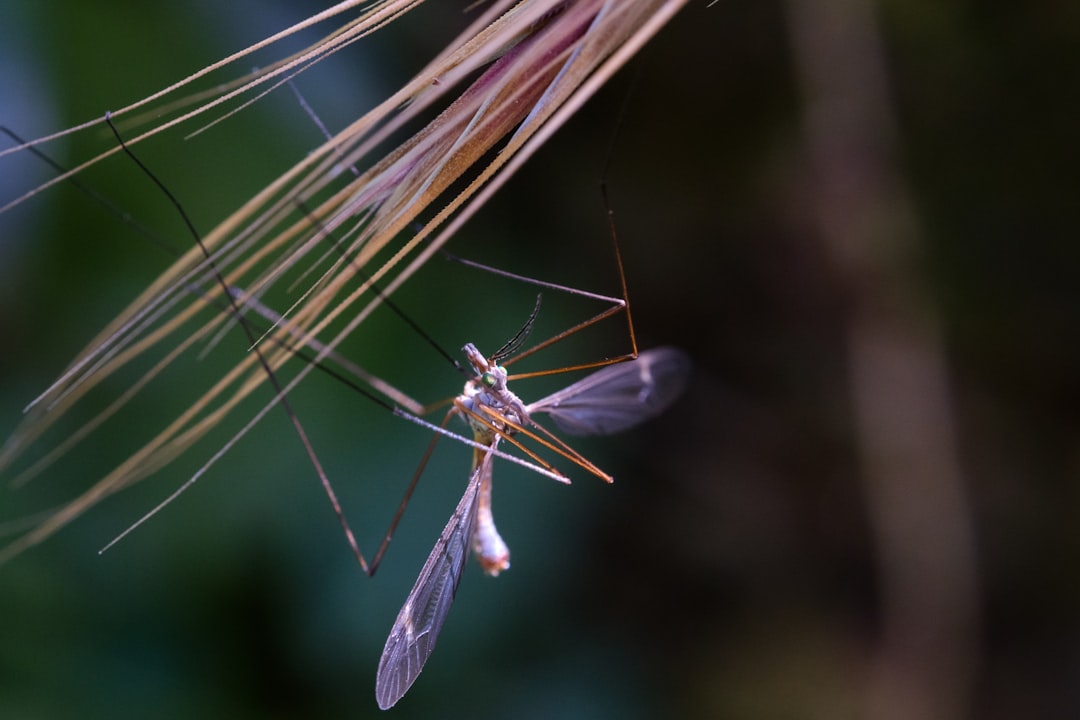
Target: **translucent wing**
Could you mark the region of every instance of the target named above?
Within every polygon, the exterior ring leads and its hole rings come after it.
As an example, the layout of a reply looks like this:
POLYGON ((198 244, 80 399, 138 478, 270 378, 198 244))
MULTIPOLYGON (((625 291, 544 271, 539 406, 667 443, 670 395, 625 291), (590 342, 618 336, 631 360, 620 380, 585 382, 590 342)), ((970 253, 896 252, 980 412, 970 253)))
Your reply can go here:
POLYGON ((620 432, 661 413, 683 392, 689 379, 691 364, 689 357, 683 352, 674 348, 664 347, 642 352, 636 360, 602 368, 565 388, 527 406, 528 413, 548 413, 562 431, 575 435, 602 435, 620 432))
POLYGON ((428 557, 391 630, 381 657, 376 677, 376 699, 381 710, 389 709, 407 692, 421 671, 432 651, 451 606, 470 551, 475 527, 478 490, 484 477, 490 477, 493 455, 485 454, 480 464, 474 472, 458 505, 428 557))

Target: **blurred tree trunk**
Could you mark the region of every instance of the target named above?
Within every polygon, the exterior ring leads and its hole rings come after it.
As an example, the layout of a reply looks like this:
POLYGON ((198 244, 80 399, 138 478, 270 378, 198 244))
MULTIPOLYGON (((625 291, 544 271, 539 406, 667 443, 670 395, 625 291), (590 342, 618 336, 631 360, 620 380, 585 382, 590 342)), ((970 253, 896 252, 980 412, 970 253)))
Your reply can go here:
POLYGON ((801 0, 789 3, 793 50, 804 101, 805 149, 813 180, 816 229, 847 305, 846 331, 850 400, 870 522, 875 537, 881 610, 879 643, 868 673, 866 717, 882 720, 914 718, 947 720, 968 715, 975 658, 978 608, 970 510, 957 458, 945 359, 941 345, 938 315, 931 299, 925 296, 919 270, 919 229, 892 161, 896 135, 888 94, 889 82, 873 3, 801 0))

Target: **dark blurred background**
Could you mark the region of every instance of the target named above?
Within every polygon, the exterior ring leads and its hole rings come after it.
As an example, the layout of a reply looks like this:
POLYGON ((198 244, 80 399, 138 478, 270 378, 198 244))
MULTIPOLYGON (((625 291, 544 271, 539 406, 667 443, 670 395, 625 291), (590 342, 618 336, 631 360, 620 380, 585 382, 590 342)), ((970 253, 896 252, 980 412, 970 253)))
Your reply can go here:
MULTIPOLYGON (((513 568, 494 581, 470 566, 436 653, 394 716, 496 718, 1075 717, 1080 713, 1079 532, 1080 509, 1077 176, 1079 6, 1068 3, 833 3, 692 3, 462 231, 450 249, 510 270, 602 292, 617 293, 599 181, 607 177, 641 344, 683 346, 697 363, 690 391, 669 414, 623 436, 579 444, 617 479, 608 487, 579 472, 568 489, 507 465, 496 468, 496 517, 513 553, 513 568)), ((101 557, 97 550, 177 487, 229 436, 224 430, 176 465, 100 505, 55 537, 0 569, 0 718, 378 716, 372 692, 379 653, 398 608, 466 482, 468 450, 442 443, 374 581, 358 571, 296 438, 281 413, 273 413, 177 503, 101 557)), ((0 7, 0 122, 30 137, 102 116, 322 8, 317 2, 15 2, 0 7)), ((67 185, 0 215, 0 432, 15 429, 21 409, 172 259, 138 229, 67 185)), ((173 132, 139 150, 205 231, 322 140, 289 91, 282 90, 193 140, 173 132)), ((292 397, 366 550, 375 546, 429 438, 326 378, 314 377, 292 397)), ((437 3, 303 75, 296 85, 332 131, 343 127, 411 74, 466 22, 461 3, 437 3)), ((148 426, 158 427, 192 399, 184 378, 211 379, 245 350, 232 335, 204 360, 194 358, 45 477, 0 495, 4 520, 13 521, 76 496, 115 463, 148 426)), ((531 309, 534 291, 436 260, 405 287, 398 301, 452 353, 468 340, 490 348, 512 335, 531 309)), ((458 392, 461 379, 390 316, 376 316, 379 344, 357 342, 353 353, 425 402, 458 392)), ((82 179, 180 248, 190 243, 174 211, 128 161, 114 157, 82 179)), ((51 177, 50 168, 27 154, 0 159, 4 203, 51 177)), ((625 337, 617 322, 537 365, 616 350, 625 337)), ((557 330, 596 308, 547 293, 540 323, 557 330)), ((111 141, 94 130, 46 149, 69 167, 111 141)), ((52 435, 54 443, 135 380, 118 376, 52 435)), ((311 32, 251 62, 263 65, 317 38, 311 32)))

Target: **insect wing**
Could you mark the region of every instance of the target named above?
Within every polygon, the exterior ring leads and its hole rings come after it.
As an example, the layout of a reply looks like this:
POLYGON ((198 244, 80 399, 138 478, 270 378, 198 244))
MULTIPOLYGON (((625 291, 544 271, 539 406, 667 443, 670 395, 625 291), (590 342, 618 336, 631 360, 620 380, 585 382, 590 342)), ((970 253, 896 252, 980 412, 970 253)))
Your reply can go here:
POLYGON ((482 477, 490 472, 493 455, 487 454, 472 475, 462 498, 435 545, 397 617, 386 643, 378 668, 376 682, 376 699, 381 710, 389 709, 407 692, 421 671, 432 651, 451 606, 470 552, 475 528, 477 499, 482 477))
POLYGON ((547 412, 562 431, 575 435, 604 435, 620 432, 663 412, 685 389, 689 379, 691 364, 689 357, 683 352, 674 348, 664 347, 642 352, 636 360, 608 366, 528 406, 529 413, 547 412))

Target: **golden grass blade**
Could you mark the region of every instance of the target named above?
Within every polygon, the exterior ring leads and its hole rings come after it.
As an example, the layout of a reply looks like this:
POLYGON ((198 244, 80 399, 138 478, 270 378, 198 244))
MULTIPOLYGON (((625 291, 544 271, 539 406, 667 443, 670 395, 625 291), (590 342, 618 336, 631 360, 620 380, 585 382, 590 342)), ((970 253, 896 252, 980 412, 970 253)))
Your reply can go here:
MULTIPOLYGON (((201 94, 213 99, 128 141, 131 146, 200 115, 274 78, 310 64, 343 45, 370 33, 421 4, 422 0, 384 0, 370 5, 360 16, 309 48, 240 79, 201 94)), ((364 4, 363 0, 345 0, 330 8, 204 68, 158 92, 113 112, 113 116, 118 118, 150 105, 189 86, 214 72, 248 57, 254 53, 307 28, 364 4)), ((0 207, 0 212, 5 212, 14 206, 88 168, 121 150, 113 147, 0 207)), ((104 125, 104 118, 97 118, 65 130, 38 138, 0 151, 0 157, 104 125)), ((186 100, 165 107, 173 108, 187 106, 186 100)), ((149 112, 143 117, 156 117, 159 112, 149 112)))

